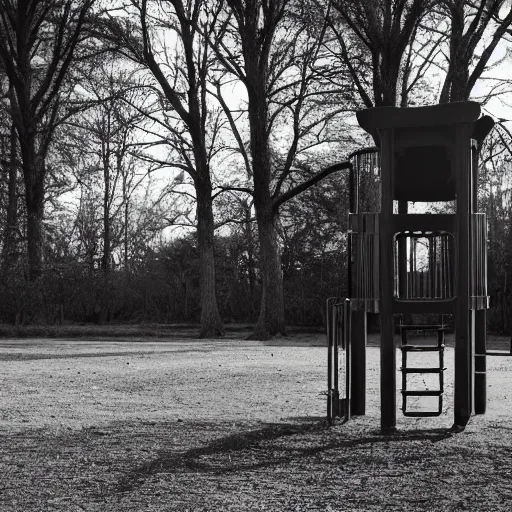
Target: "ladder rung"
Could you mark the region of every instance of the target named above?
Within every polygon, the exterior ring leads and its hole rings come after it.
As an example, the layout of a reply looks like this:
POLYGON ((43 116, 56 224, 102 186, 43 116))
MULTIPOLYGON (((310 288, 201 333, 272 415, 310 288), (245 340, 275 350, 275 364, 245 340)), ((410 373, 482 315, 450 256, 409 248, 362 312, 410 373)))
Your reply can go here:
POLYGON ((430 331, 446 331, 449 329, 446 327, 444 327, 440 325, 402 325, 399 327, 403 330, 407 330, 430 331))
POLYGON ((443 395, 443 391, 439 390, 401 390, 402 394, 405 396, 441 396, 443 395))
POLYGON ((437 367, 435 368, 415 367, 405 368, 401 367, 400 370, 401 371, 407 374, 412 373, 439 373, 439 374, 446 370, 446 368, 441 368, 437 367))
POLYGON ((442 413, 442 411, 406 411, 402 413, 404 416, 413 417, 429 417, 440 416, 442 413))
POLYGON ((430 345, 421 346, 423 345, 401 345, 399 348, 404 351, 413 352, 425 352, 440 351, 444 350, 444 344, 439 346, 438 345, 434 346, 430 345))

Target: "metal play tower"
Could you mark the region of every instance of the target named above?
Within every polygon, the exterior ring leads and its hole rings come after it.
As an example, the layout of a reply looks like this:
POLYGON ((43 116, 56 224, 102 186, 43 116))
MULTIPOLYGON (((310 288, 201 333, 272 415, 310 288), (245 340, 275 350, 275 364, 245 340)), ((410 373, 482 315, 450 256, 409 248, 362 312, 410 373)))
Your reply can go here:
POLYGON ((372 135, 378 147, 357 151, 351 155, 349 232, 348 243, 349 260, 348 299, 328 301, 328 416, 330 420, 355 414, 365 414, 367 313, 378 313, 380 317, 380 359, 381 427, 384 432, 392 432, 396 425, 396 348, 402 350, 402 411, 409 416, 429 416, 441 414, 444 381, 443 376, 444 322, 417 324, 403 321, 425 314, 439 318, 451 315, 455 333, 454 400, 454 425, 463 429, 472 413, 484 414, 486 403, 486 310, 488 306, 486 266, 486 215, 478 212, 477 190, 478 174, 478 149, 494 123, 488 116, 480 117, 480 105, 474 101, 440 105, 414 108, 381 107, 363 110, 356 115, 360 126, 372 135), (407 376, 413 373, 433 373, 439 375, 439 387, 435 390, 407 390, 407 376), (452 213, 408 213, 409 202, 422 203, 443 202, 450 205, 452 213), (421 351, 438 354, 438 367, 408 367, 408 354, 421 351), (408 408, 407 399, 411 396, 434 396, 439 398, 436 410, 415 412, 408 408), (430 345, 411 345, 407 334, 418 329, 437 332, 437 343, 430 345), (339 368, 340 348, 345 356, 345 397, 340 397, 339 368), (394 338, 399 323, 402 337, 394 338))

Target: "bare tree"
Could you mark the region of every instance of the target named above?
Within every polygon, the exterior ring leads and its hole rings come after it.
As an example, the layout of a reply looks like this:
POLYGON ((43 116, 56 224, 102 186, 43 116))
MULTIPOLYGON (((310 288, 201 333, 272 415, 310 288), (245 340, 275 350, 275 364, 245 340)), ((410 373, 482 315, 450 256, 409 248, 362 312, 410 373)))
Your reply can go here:
POLYGON ((248 176, 252 177, 253 189, 241 187, 242 191, 250 191, 254 197, 260 249, 260 268, 262 283, 262 295, 259 318, 253 336, 264 339, 279 333, 285 334, 283 282, 277 226, 280 206, 315 184, 331 173, 349 167, 347 162, 331 165, 316 173, 310 164, 312 152, 335 139, 340 140, 340 125, 337 138, 331 128, 345 108, 340 90, 333 90, 321 82, 318 68, 323 56, 319 54, 324 31, 308 30, 308 26, 300 21, 302 4, 284 0, 227 0, 225 9, 219 17, 215 33, 210 34, 210 43, 225 71, 244 85, 247 93, 247 121, 250 137, 248 151, 234 116, 229 114, 229 109, 222 97, 222 86, 216 85, 216 96, 224 108, 247 169, 248 176), (273 141, 280 137, 286 148, 283 152, 273 141), (334 101, 335 92, 341 95, 334 101), (332 93, 330 103, 327 94, 332 93))
MULTIPOLYGON (((19 194, 18 185, 18 176, 19 164, 17 139, 15 127, 2 105, 0 103, 0 167, 4 172, 4 178, 7 183, 7 194, 5 208, 5 225, 3 234, 0 267, 2 270, 2 276, 5 277, 17 260, 19 252, 18 242, 20 238, 19 234, 18 217, 18 198, 19 194)), ((8 98, 9 91, 6 98, 8 98)))
POLYGON ((404 78, 403 62, 406 51, 415 37, 416 31, 423 17, 436 2, 435 0, 355 0, 348 2, 333 0, 333 9, 326 9, 327 19, 333 34, 339 45, 340 56, 354 83, 356 89, 365 107, 392 106, 396 105, 400 80, 404 78), (365 51, 369 56, 368 66, 364 65, 365 51), (367 76, 368 72, 372 78, 369 83, 367 76), (361 56, 364 58, 361 66, 361 56))
POLYGON ((15 2, 8 0, 0 0, 0 62, 6 73, 12 92, 10 99, 10 111, 17 133, 21 156, 26 202, 29 270, 29 278, 33 281, 39 278, 43 269, 43 228, 44 192, 47 169, 45 163, 52 137, 61 116, 62 88, 81 37, 85 19, 95 0, 48 0, 44 1, 22 0, 15 2))
POLYGON ((68 120, 66 126, 71 145, 69 149, 74 153, 79 152, 87 156, 85 163, 78 171, 77 180, 82 181, 87 178, 83 174, 94 173, 93 184, 102 189, 103 237, 101 267, 107 274, 111 268, 112 252, 120 242, 123 230, 125 238, 128 226, 121 227, 128 222, 128 215, 130 196, 145 175, 135 177, 134 168, 138 159, 139 138, 142 132, 136 126, 145 118, 130 103, 141 104, 141 90, 127 83, 130 74, 115 61, 103 59, 103 62, 94 62, 91 67, 85 69, 80 82, 91 108, 68 120))
POLYGON ((481 0, 477 2, 466 0, 441 0, 440 4, 447 15, 450 23, 449 44, 448 67, 439 100, 440 103, 468 100, 477 81, 482 75, 488 65, 492 55, 498 44, 508 32, 512 22, 512 4, 506 0, 481 0), (477 46, 483 43, 483 50, 477 53, 477 46))
POLYGON ((149 89, 157 96, 156 109, 146 109, 145 113, 155 124, 157 128, 150 136, 161 137, 158 133, 163 129, 167 132, 166 140, 154 143, 161 146, 163 142, 173 149, 172 159, 161 159, 162 166, 178 169, 189 174, 192 179, 195 190, 197 210, 197 232, 200 255, 201 320, 201 337, 209 337, 224 334, 224 329, 218 310, 216 295, 214 249, 214 225, 212 184, 210 168, 218 126, 214 118, 212 125, 211 113, 206 100, 206 87, 211 61, 209 48, 197 29, 199 20, 212 15, 207 13, 208 2, 201 0, 186 2, 182 0, 131 2, 130 18, 109 18, 105 23, 109 37, 119 43, 121 53, 142 66, 152 74, 153 81, 149 89), (168 35, 160 39, 163 33, 168 35), (136 17, 136 24, 131 22, 136 17))

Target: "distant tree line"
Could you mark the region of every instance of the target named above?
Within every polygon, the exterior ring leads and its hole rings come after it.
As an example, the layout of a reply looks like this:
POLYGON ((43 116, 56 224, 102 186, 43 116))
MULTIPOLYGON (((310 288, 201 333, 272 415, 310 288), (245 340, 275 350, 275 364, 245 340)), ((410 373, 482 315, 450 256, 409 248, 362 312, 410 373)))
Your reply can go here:
MULTIPOLYGON (((512 84, 492 72, 509 58, 512 18, 512 4, 504 0, 271 0, 42 0, 0 0, 0 321, 16 323, 94 322, 199 322, 201 337, 222 335, 227 322, 251 322, 256 339, 285 333, 285 324, 322 324, 326 297, 346 294, 347 155, 362 145, 372 145, 354 125, 355 110, 375 106, 410 106, 472 99, 478 82, 478 100, 484 103, 506 98, 512 84)), ((512 138, 505 119, 501 120, 482 153, 481 203, 490 216, 489 284, 495 307, 488 318, 492 329, 509 330, 512 223, 509 192, 512 138)))

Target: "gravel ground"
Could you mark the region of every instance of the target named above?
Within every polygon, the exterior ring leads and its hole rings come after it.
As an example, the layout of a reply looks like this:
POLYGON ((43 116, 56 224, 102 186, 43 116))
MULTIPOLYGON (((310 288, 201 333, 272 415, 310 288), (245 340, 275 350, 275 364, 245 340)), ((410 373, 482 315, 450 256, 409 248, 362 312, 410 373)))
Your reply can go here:
MULTIPOLYGON (((488 409, 485 416, 474 417, 464 432, 452 435, 447 431, 453 422, 453 348, 446 348, 446 398, 443 416, 418 420, 397 415, 399 431, 391 437, 379 434, 379 352, 372 337, 368 350, 367 383, 367 415, 329 428, 325 422, 326 354, 323 336, 304 334, 265 343, 238 339, 137 341, 0 340, 0 503, 0 511, 186 511, 433 510, 509 510, 512 506, 512 428, 510 424, 512 392, 512 358, 488 357, 488 409)), ((417 387, 430 386, 435 383, 417 380, 417 387)), ((496 347, 505 340, 494 339, 496 347)))

